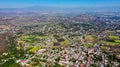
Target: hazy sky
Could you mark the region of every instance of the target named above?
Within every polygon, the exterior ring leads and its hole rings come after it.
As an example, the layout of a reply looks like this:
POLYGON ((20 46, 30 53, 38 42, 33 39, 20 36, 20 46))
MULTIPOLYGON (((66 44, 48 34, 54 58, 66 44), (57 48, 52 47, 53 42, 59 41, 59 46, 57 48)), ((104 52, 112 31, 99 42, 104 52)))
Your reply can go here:
POLYGON ((62 7, 90 7, 105 6, 120 6, 120 0, 0 0, 0 9, 1 7, 3 8, 7 8, 11 7, 9 8, 13 7, 14 8, 19 7, 23 7, 38 6, 47 6, 62 7))

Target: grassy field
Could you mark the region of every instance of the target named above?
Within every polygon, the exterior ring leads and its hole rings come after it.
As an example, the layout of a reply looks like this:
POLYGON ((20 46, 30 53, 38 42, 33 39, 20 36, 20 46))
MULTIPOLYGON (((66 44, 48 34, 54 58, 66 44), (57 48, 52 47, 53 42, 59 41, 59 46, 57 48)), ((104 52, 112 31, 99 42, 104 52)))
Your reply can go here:
POLYGON ((32 35, 25 35, 20 37, 21 40, 26 42, 27 43, 36 43, 40 41, 41 39, 45 39, 49 37, 48 36, 44 36, 32 35))
POLYGON ((95 45, 91 44, 86 44, 88 43, 84 44, 83 45, 83 46, 91 48, 95 45))
POLYGON ((119 39, 119 37, 117 36, 111 36, 110 34, 109 38, 114 39, 119 39))
POLYGON ((103 41, 102 43, 107 45, 114 46, 120 45, 120 43, 119 36, 116 36, 110 35, 109 38, 114 40, 114 42, 108 41, 103 41))
POLYGON ((115 42, 120 43, 120 40, 115 40, 115 42))
POLYGON ((91 35, 87 35, 86 37, 85 35, 85 40, 90 41, 93 43, 94 42, 98 39, 96 38, 95 38, 91 35))
POLYGON ((70 41, 67 39, 65 37, 63 42, 60 42, 61 45, 70 45, 70 41))
POLYGON ((38 46, 35 46, 33 47, 28 51, 34 53, 40 49, 42 47, 38 46))
POLYGON ((27 36, 23 36, 20 38, 26 42, 34 42, 35 38, 35 36, 33 35, 25 35, 27 36))
POLYGON ((120 43, 116 42, 113 42, 103 41, 103 44, 105 44, 113 46, 119 45, 120 43))

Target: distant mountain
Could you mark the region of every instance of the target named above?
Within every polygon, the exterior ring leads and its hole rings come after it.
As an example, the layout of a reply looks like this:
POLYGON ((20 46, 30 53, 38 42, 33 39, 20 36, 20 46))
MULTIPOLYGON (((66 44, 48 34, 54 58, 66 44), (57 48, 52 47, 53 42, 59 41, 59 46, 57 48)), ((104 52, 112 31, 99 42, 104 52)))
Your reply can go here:
POLYGON ((56 7, 52 7, 38 6, 31 6, 33 7, 21 8, 0 8, 0 12, 14 12, 18 11, 27 12, 120 12, 120 6, 115 6, 101 7, 83 7, 69 8, 64 8, 56 7))

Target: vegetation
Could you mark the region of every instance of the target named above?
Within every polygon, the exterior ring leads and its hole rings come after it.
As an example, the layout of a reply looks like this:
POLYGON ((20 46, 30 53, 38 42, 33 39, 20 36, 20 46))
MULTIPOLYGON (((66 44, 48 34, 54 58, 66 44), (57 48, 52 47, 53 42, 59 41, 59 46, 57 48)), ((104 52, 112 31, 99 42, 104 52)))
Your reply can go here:
POLYGON ((83 44, 83 46, 90 48, 91 48, 95 45, 91 44, 83 44))
POLYGON ((35 36, 33 35, 28 35, 20 37, 26 42, 34 42, 35 40, 35 36))
POLYGON ((35 46, 28 51, 34 53, 37 51, 42 47, 39 46, 35 46))
POLYGON ((111 45, 112 46, 119 45, 120 43, 116 42, 113 42, 103 41, 103 44, 111 45))
POLYGON ((16 63, 14 59, 11 59, 7 61, 1 66, 4 67, 21 67, 19 63, 16 63))
POLYGON ((109 38, 114 39, 119 39, 119 37, 118 36, 114 36, 110 35, 109 38))
POLYGON ((68 39, 64 38, 64 41, 59 44, 63 45, 70 45, 70 41, 68 39))
POLYGON ((120 44, 120 40, 115 40, 115 42, 120 44))

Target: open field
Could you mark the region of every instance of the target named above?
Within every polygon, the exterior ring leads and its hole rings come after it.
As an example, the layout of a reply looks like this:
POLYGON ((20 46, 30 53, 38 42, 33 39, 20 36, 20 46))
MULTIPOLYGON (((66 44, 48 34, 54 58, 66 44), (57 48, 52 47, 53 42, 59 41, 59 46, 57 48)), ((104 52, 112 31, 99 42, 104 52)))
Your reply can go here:
POLYGON ((34 46, 28 51, 34 53, 40 49, 42 47, 38 46, 34 46))
POLYGON ((70 45, 70 41, 67 39, 65 37, 63 42, 60 42, 61 45, 70 45))
POLYGON ((119 37, 117 36, 109 36, 109 38, 114 39, 119 39, 119 37))
POLYGON ((87 47, 91 48, 95 45, 91 44, 86 44, 88 43, 82 45, 85 47, 87 47))
POLYGON ((113 46, 120 45, 120 43, 116 42, 112 42, 104 41, 101 43, 113 46))

